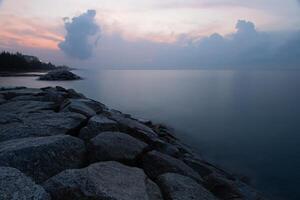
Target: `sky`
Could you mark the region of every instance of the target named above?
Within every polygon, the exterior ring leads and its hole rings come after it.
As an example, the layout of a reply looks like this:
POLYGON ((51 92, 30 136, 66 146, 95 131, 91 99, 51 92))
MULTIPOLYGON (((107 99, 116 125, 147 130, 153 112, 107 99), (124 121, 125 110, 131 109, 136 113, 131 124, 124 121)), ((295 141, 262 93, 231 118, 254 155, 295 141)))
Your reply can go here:
POLYGON ((65 64, 78 67, 113 68, 123 67, 172 68, 243 67, 300 67, 300 4, 299 0, 254 0, 250 1, 230 0, 125 0, 29 0, 24 1, 16 0, 0 0, 0 50, 17 51, 38 56, 45 61, 50 61, 56 64, 65 64))

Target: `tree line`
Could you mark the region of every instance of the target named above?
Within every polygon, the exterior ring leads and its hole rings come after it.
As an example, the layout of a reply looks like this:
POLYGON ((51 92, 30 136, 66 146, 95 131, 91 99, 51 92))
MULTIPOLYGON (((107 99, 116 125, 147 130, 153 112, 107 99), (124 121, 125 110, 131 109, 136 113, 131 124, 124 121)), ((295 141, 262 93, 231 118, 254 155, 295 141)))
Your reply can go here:
POLYGON ((3 71, 44 71, 56 69, 57 67, 51 63, 45 63, 40 61, 37 57, 26 55, 19 53, 20 52, 15 53, 5 52, 5 51, 0 53, 0 70, 3 71))

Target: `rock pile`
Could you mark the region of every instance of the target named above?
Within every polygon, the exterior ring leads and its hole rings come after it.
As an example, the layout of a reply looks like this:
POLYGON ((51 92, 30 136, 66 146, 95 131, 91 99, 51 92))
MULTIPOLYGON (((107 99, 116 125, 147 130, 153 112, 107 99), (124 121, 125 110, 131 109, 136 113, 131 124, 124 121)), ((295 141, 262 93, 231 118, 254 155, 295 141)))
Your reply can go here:
POLYGON ((179 141, 169 128, 149 121, 135 119, 129 115, 113 110, 98 102, 87 98, 73 90, 68 90, 61 87, 34 89, 20 87, 16 88, 0 88, 0 200, 19 200, 51 200, 97 199, 122 200, 214 200, 220 199, 229 200, 259 200, 263 199, 260 194, 251 187, 232 175, 208 163, 179 141))
POLYGON ((79 80, 82 78, 80 77, 68 70, 64 69, 58 69, 60 70, 55 70, 51 71, 46 74, 39 77, 39 80, 53 81, 62 80, 62 81, 67 80, 79 80))

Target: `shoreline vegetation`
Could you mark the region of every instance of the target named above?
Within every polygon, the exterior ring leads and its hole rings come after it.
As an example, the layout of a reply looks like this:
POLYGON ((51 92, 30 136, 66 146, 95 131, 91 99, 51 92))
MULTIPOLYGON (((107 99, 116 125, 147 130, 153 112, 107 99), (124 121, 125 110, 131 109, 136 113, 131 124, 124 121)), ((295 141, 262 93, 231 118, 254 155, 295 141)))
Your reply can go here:
POLYGON ((71 70, 73 69, 69 67, 64 65, 62 66, 57 66, 49 62, 47 63, 43 62, 38 58, 34 56, 21 54, 20 52, 15 53, 5 52, 5 51, 0 53, 0 76, 40 76, 41 73, 46 73, 53 70, 71 70))
POLYGON ((1 181, 0 194, 0 199, 8 200, 17 195, 18 199, 55 200, 90 199, 139 200, 203 200, 227 200, 231 199, 248 200, 265 200, 263 196, 251 186, 244 182, 236 176, 213 165, 202 158, 190 148, 182 143, 171 128, 161 124, 156 124, 149 120, 137 119, 132 116, 110 108, 101 103, 88 98, 72 89, 58 87, 34 88, 17 87, 13 88, 0 88, 0 112, 1 116, 0 131, 0 177, 1 181))

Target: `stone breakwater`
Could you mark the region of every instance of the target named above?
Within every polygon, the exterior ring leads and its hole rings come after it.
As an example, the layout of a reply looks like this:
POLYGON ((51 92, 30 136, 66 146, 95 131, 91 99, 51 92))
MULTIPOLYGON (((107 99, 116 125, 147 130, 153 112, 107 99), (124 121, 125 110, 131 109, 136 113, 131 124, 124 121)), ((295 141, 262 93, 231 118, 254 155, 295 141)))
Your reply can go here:
POLYGON ((171 129, 159 124, 155 124, 150 121, 137 119, 116 110, 110 109, 102 103, 89 99, 73 90, 60 87, 50 87, 38 89, 20 87, 16 88, 0 88, 0 200, 7 200, 51 200, 84 200, 91 199, 128 200, 214 200, 220 199, 229 200, 259 200, 263 198, 256 190, 232 175, 202 159, 190 149, 179 141, 171 129))

